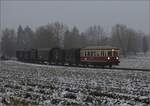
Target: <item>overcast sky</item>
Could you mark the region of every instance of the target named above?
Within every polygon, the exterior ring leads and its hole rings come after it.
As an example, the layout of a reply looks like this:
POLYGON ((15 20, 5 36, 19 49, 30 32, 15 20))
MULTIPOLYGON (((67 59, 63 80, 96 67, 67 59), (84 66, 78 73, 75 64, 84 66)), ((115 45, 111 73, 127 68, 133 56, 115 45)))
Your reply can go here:
POLYGON ((112 26, 119 23, 120 24, 124 24, 136 30, 140 30, 145 32, 146 33, 150 33, 150 1, 147 0, 143 1, 137 1, 139 0, 131 1, 123 1, 119 0, 107 1, 58 1, 27 1, 20 1, 16 0, 12 1, 8 1, 0 0, 1 2, 1 16, 0 14, 1 22, 1 29, 3 29, 7 27, 17 29, 17 28, 19 24, 24 26, 28 25, 34 29, 40 26, 41 25, 45 25, 51 22, 59 21, 69 26, 70 27, 74 26, 74 25, 78 27, 80 31, 84 31, 86 29, 91 25, 101 25, 107 31, 111 31, 112 26))

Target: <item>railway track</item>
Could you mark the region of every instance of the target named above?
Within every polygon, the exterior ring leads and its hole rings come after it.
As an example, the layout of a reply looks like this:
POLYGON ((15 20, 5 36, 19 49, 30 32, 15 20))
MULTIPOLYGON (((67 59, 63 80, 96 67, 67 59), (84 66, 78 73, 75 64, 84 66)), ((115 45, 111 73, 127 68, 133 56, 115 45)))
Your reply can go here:
MULTIPOLYGON (((86 68, 91 68, 102 69, 106 69, 119 70, 126 70, 139 71, 145 71, 150 72, 150 69, 134 68, 130 68, 120 67, 114 67, 110 68, 108 67, 96 66, 97 67, 93 66, 87 66, 89 67, 85 66, 80 66, 82 65, 78 66, 74 65, 71 66, 67 65, 62 65, 68 67, 73 67, 86 68)), ((62 66, 60 65, 55 65, 58 66, 62 66)), ((52 65, 54 65, 53 63, 52 65)))
MULTIPOLYGON (((87 68, 91 68, 102 69, 106 69, 119 70, 126 70, 139 71, 145 71, 150 72, 150 69, 146 69, 136 68, 131 68, 117 67, 111 67, 113 68, 105 67, 91 67, 77 66, 72 66, 74 67, 87 68)), ((69 65, 68 67, 70 67, 69 65)))
MULTIPOLYGON (((111 69, 118 70, 127 70, 140 71, 149 71, 150 73, 150 69, 146 69, 136 68, 125 68, 121 67, 123 68, 119 67, 112 67, 111 69)), ((106 69, 110 69, 111 68, 104 68, 106 69)))
MULTIPOLYGON (((100 66, 91 66, 93 65, 89 66, 77 65, 73 65, 69 66, 71 65, 68 65, 64 64, 66 65, 55 64, 51 64, 45 63, 47 64, 41 63, 31 63, 34 64, 47 65, 60 66, 72 67, 85 68, 89 68, 102 69, 106 69, 119 70, 125 70, 138 71, 143 71, 150 72, 150 69, 136 68, 132 68, 118 67, 112 67, 112 68, 100 66)), ((31 64, 27 62, 22 62, 22 63, 26 63, 31 64)), ((17 61, 20 62, 22 61, 17 61)))

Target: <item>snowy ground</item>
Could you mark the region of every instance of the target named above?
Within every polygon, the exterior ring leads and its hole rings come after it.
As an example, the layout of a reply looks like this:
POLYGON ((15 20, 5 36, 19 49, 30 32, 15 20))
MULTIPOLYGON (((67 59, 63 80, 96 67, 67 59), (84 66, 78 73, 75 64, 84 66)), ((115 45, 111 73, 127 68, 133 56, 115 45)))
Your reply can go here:
POLYGON ((26 106, 30 104, 33 105, 45 106, 54 105, 63 106, 61 105, 82 106, 139 106, 146 106, 150 105, 150 72, 132 71, 115 70, 105 69, 81 68, 72 67, 56 66, 41 65, 24 63, 8 60, 10 61, 0 61, 0 106, 9 105, 19 106, 22 105, 26 106))
POLYGON ((122 67, 133 68, 139 68, 150 69, 150 53, 146 55, 142 55, 138 54, 141 56, 129 56, 126 58, 120 58, 120 63, 118 67, 122 67))

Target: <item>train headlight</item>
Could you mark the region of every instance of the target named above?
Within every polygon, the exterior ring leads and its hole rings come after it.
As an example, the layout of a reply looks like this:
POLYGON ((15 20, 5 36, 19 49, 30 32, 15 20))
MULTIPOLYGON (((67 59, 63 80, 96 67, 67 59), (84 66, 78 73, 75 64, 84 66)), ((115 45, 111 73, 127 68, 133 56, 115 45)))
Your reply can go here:
POLYGON ((110 60, 110 57, 106 58, 109 60, 110 60))
POLYGON ((119 58, 120 57, 116 57, 117 61, 119 58))

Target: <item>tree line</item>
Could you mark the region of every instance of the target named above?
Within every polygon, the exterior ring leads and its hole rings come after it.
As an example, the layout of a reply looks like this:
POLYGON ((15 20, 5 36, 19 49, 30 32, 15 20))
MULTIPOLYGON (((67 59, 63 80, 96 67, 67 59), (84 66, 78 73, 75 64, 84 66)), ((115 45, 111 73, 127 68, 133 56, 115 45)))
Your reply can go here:
POLYGON ((72 48, 79 48, 89 46, 98 46, 109 45, 113 46, 118 47, 121 49, 121 54, 125 56, 129 55, 130 54, 135 54, 138 52, 142 52, 146 53, 148 51, 150 44, 150 34, 149 36, 144 34, 143 32, 139 32, 127 27, 127 26, 122 24, 118 24, 112 27, 112 30, 110 34, 104 31, 103 27, 99 25, 95 25, 91 26, 84 31, 85 32, 80 32, 78 28, 75 26, 72 28, 70 28, 66 25, 62 23, 58 22, 53 22, 55 23, 51 23, 39 27, 34 31, 28 26, 27 25, 24 29, 20 24, 16 31, 13 29, 9 29, 7 28, 2 31, 1 46, 1 50, 3 55, 5 55, 9 57, 15 56, 15 51, 18 50, 28 50, 34 48, 48 48, 59 47, 67 49, 72 48))

